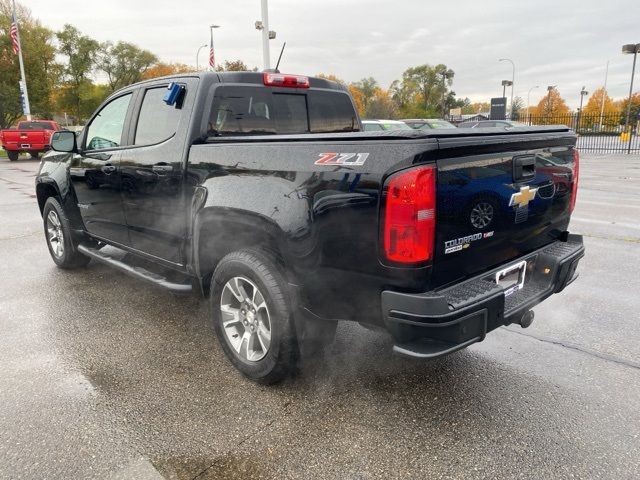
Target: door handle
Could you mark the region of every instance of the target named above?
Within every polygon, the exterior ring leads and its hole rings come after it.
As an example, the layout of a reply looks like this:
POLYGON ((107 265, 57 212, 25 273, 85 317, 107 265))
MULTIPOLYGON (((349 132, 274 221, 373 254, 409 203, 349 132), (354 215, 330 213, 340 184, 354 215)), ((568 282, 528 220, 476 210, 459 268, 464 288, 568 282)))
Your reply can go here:
POLYGON ((105 174, 110 174, 116 171, 116 167, 112 165, 108 164, 105 165, 101 167, 101 169, 105 174))
POLYGON ((168 173, 172 171, 173 171, 173 166, 169 165, 162 164, 152 165, 152 170, 157 173, 161 174, 168 173))
POLYGON ((535 157, 531 156, 524 156, 520 157, 513 157, 513 177, 514 181, 527 180, 534 178, 536 174, 536 168, 535 157))

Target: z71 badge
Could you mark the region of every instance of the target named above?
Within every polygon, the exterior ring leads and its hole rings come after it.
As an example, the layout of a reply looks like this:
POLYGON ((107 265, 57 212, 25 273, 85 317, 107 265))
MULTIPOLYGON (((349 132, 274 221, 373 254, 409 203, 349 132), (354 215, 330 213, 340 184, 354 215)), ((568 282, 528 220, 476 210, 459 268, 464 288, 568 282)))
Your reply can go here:
POLYGON ((317 165, 327 165, 350 166, 360 166, 364 164, 370 153, 322 153, 318 155, 321 157, 314 163, 317 165))

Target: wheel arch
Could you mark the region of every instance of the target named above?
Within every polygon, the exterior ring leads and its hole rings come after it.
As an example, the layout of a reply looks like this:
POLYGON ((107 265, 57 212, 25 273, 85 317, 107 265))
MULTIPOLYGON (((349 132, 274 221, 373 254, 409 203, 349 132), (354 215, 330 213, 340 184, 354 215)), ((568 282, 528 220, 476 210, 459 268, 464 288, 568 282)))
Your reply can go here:
POLYGON ((44 208, 46 202, 48 198, 53 197, 57 197, 60 202, 62 199, 57 184, 53 181, 39 181, 36 185, 36 195, 40 212, 42 216, 44 208))
POLYGON ((266 251, 274 257, 275 261, 283 267, 287 264, 284 255, 285 234, 274 221, 253 212, 229 208, 210 207, 199 212, 194 222, 193 261, 195 271, 200 281, 202 291, 205 295, 209 290, 212 275, 219 261, 227 254, 242 249, 253 248, 266 251))

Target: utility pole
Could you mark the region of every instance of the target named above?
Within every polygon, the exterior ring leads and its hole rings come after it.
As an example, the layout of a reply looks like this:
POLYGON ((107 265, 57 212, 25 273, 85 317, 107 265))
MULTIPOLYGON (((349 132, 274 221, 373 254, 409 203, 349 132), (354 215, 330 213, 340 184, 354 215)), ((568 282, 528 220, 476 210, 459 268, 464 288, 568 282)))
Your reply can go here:
POLYGON ((30 106, 27 88, 26 78, 23 59, 21 42, 16 10, 15 0, 13 0, 13 23, 12 27, 15 26, 15 32, 17 39, 20 71, 21 73, 20 90, 23 97, 23 107, 24 113, 28 121, 32 120, 30 109, 30 106))
POLYGON ((268 0, 261 0, 262 22, 262 31, 263 57, 263 66, 264 70, 270 69, 270 47, 269 43, 270 35, 268 13, 268 0))

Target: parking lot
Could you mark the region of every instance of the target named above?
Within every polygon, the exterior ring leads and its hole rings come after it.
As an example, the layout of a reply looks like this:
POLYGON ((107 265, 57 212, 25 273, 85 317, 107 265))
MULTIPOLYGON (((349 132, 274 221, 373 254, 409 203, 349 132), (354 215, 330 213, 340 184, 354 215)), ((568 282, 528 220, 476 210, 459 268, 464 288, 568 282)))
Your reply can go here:
POLYGON ((37 162, 0 160, 0 429, 0 478, 177 478, 181 479, 250 478, 615 478, 640 478, 640 220, 640 156, 583 154, 581 168, 581 187, 571 229, 584 235, 587 251, 577 282, 535 309, 536 319, 531 328, 504 327, 464 351, 427 363, 392 356, 390 338, 355 325, 340 325, 336 341, 324 359, 305 362, 298 377, 273 387, 258 386, 244 379, 225 358, 208 323, 206 304, 197 297, 176 297, 95 263, 75 273, 56 269, 47 252, 33 186, 37 162))

